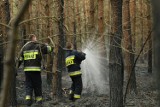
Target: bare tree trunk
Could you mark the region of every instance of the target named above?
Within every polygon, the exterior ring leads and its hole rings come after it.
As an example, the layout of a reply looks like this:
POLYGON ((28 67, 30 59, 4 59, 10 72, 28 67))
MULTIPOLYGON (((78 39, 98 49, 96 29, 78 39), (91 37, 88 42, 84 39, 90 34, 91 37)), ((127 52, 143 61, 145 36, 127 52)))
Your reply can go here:
POLYGON ((95 9, 95 4, 94 6, 95 2, 94 4, 95 1, 94 0, 90 0, 90 8, 89 21, 89 31, 92 32, 94 31, 94 27, 95 27, 94 23, 95 17, 94 19, 95 15, 94 17, 95 9))
MULTIPOLYGON (((10 98, 7 99, 11 100, 7 103, 8 107, 9 105, 16 106, 17 105, 16 96, 16 69, 14 68, 14 71, 15 73, 12 79, 13 79, 11 82, 11 87, 13 88, 10 88, 10 98)), ((10 14, 10 10, 9 1, 7 0, 5 0, 1 3, 3 3, 3 7, 4 17, 5 23, 6 25, 9 24, 10 18, 11 20, 10 14)), ((4 32, 9 32, 9 29, 7 28, 6 27, 4 32)), ((7 33, 5 33, 3 34, 7 36, 7 33)), ((14 66, 14 62, 12 66, 14 67, 14 66)))
POLYGON ((61 70, 61 74, 60 72, 59 75, 57 76, 59 76, 58 80, 59 84, 58 83, 58 88, 59 92, 58 90, 58 95, 61 96, 62 94, 61 90, 62 88, 62 80, 61 79, 62 75, 62 71, 66 70, 64 68, 65 64, 64 63, 64 52, 62 48, 60 46, 64 47, 65 45, 65 41, 64 26, 64 18, 63 20, 64 16, 64 13, 63 15, 64 11, 64 7, 63 9, 64 4, 64 0, 60 0, 59 3, 59 7, 58 12, 59 10, 59 16, 60 18, 58 23, 59 33, 59 40, 62 41, 58 44, 60 45, 58 51, 59 55, 58 53, 58 65, 57 65, 59 70, 61 70))
MULTIPOLYGON (((0 45, 0 50, 3 50, 1 51, 0 52, 0 92, 1 90, 1 86, 3 78, 3 54, 4 56, 3 52, 4 54, 3 49, 3 45, 0 45)), ((2 7, 3 6, 2 2, 3 3, 2 1, 0 4, 0 19, 3 23, 4 22, 3 19, 4 21, 3 16, 4 18, 3 11, 4 11, 2 7)), ((4 28, 1 24, 0 26, 0 43, 3 43, 3 31, 4 33, 3 28, 4 28)))
POLYGON ((101 49, 104 50, 100 53, 104 56, 106 56, 105 40, 104 33, 104 6, 102 5, 104 5, 103 1, 105 0, 98 0, 98 32, 100 39, 99 44, 100 42, 101 49))
POLYGON ((73 35, 74 33, 73 39, 74 49, 77 49, 77 44, 76 39, 77 41, 77 35, 76 34, 77 30, 76 25, 77 25, 76 18, 76 10, 75 12, 76 6, 75 7, 76 0, 74 0, 73 3, 73 21, 74 19, 73 24, 73 35))
MULTIPOLYGON (((134 61, 135 59, 135 50, 136 36, 135 38, 136 34, 136 0, 130 0, 130 13, 131 25, 131 29, 132 41, 132 45, 133 55, 132 53, 133 56, 134 61)), ((134 71, 135 73, 135 68, 134 71)))
MULTIPOLYGON (((52 64, 53 64, 51 59, 54 57, 50 54, 48 54, 46 55, 47 59, 47 63, 46 70, 51 72, 52 68, 52 64)), ((46 28, 47 32, 46 30, 46 36, 51 36, 50 33, 50 27, 51 27, 50 23, 50 19, 48 19, 50 18, 46 19, 47 25, 46 23, 46 28)), ((46 0, 45 10, 45 14, 46 16, 50 16, 50 12, 49 8, 50 4, 49 5, 49 0, 46 0)), ((50 86, 51 84, 52 78, 52 74, 51 73, 47 73, 47 82, 50 86)))
MULTIPOLYGON (((143 3, 144 5, 143 0, 139 0, 139 3, 140 7, 139 5, 140 9, 140 20, 139 18, 140 22, 140 30, 141 34, 140 39, 140 47, 143 47, 144 41, 144 20, 143 22, 144 18, 143 13, 144 15, 143 11, 144 12, 143 8, 144 10, 143 3)), ((140 59, 141 63, 144 63, 144 50, 143 52, 140 59)))
POLYGON ((121 46, 122 30, 122 26, 121 28, 122 22, 122 0, 113 0, 111 1, 112 13, 113 13, 112 16, 113 23, 112 28, 112 35, 110 39, 110 47, 109 64, 109 74, 110 92, 110 107, 123 107, 123 66, 122 55, 122 51, 120 47, 121 46))
MULTIPOLYGON (((0 45, 0 51, 1 49, 0 54, 0 93, 1 91, 1 85, 3 78, 3 55, 4 57, 3 53, 4 55, 3 50, 3 45, 0 45)), ((0 43, 3 43, 3 40, 1 32, 0 35, 0 43)))
POLYGON ((87 25, 86 12, 86 6, 85 2, 87 1, 83 0, 82 1, 83 14, 82 12, 83 15, 82 20, 83 25, 81 26, 83 26, 82 29, 82 33, 84 33, 83 36, 84 39, 87 39, 87 33, 86 35, 87 29, 87 25))
POLYGON ((64 26, 63 24, 64 22, 64 18, 63 20, 64 15, 63 12, 64 12, 63 8, 64 4, 64 0, 57 0, 58 6, 58 15, 59 19, 57 25, 58 23, 59 37, 59 38, 55 52, 57 53, 55 53, 58 58, 55 58, 55 67, 57 67, 57 69, 53 68, 54 69, 57 71, 54 71, 53 84, 54 85, 56 86, 53 86, 53 92, 54 98, 60 98, 62 95, 62 80, 61 80, 63 68, 64 68, 64 52, 60 46, 64 47, 65 36, 64 35, 64 28, 63 30, 64 26))
POLYGON ((151 3, 152 1, 153 15, 154 24, 153 26, 154 30, 153 41, 153 47, 154 55, 153 59, 154 61, 153 68, 155 72, 155 76, 156 84, 155 84, 157 87, 158 95, 157 102, 158 100, 158 105, 155 106, 159 107, 160 105, 160 81, 159 83, 160 77, 160 71, 159 73, 160 69, 160 65, 159 67, 160 63, 160 59, 159 61, 160 57, 160 41, 159 43, 160 39, 160 35, 159 37, 160 33, 160 29, 159 31, 160 27, 160 6, 159 8, 160 1, 158 1, 152 0, 151 3))
POLYGON ((8 47, 6 53, 7 53, 6 58, 6 62, 4 64, 4 69, 5 73, 4 76, 3 85, 2 83, 3 87, 0 95, 0 107, 6 107, 6 105, 8 101, 9 91, 11 87, 11 83, 10 80, 12 80, 12 79, 15 74, 14 67, 13 65, 15 61, 15 53, 17 41, 17 28, 21 18, 24 14, 25 10, 28 8, 30 1, 31 0, 26 0, 23 5, 21 9, 20 10, 20 11, 17 16, 16 16, 12 26, 13 27, 11 31, 11 35, 9 37, 9 41, 11 41, 8 45, 8 47))
POLYGON ((127 74, 127 79, 128 81, 130 77, 131 78, 131 82, 130 80, 128 91, 131 92, 133 91, 136 92, 136 83, 135 72, 132 71, 134 62, 134 60, 132 47, 132 43, 131 28, 130 17, 129 4, 130 0, 123 0, 123 32, 124 40, 125 44, 124 42, 125 52, 123 53, 125 53, 124 57, 125 61, 124 60, 125 64, 124 62, 125 68, 125 70, 127 74))
MULTIPOLYGON (((150 36, 149 41, 149 45, 148 58, 148 73, 152 73, 152 36, 150 36)), ((152 32, 151 18, 151 7, 150 2, 147 2, 147 14, 148 12, 147 19, 147 25, 148 35, 151 31, 152 32)))
MULTIPOLYGON (((21 29, 21 37, 23 41, 22 47, 27 41, 26 38, 27 40, 27 34, 30 34, 30 22, 29 22, 22 24, 22 25, 20 29, 21 29)), ((22 20, 28 20, 30 17, 30 13, 31 15, 30 10, 32 9, 30 9, 32 4, 31 3, 28 9, 27 7, 26 13, 22 18, 22 20)), ((19 4, 20 6, 23 2, 23 0, 19 0, 19 4)))
MULTIPOLYGON (((102 40, 103 39, 104 40, 103 31, 104 33, 104 19, 103 21, 104 17, 104 13, 103 10, 104 12, 103 8, 104 10, 103 4, 103 0, 98 0, 98 32, 100 37, 103 36, 102 40)), ((104 41, 102 42, 104 43, 104 41)))
POLYGON ((76 0, 76 13, 78 14, 77 17, 77 21, 76 19, 77 24, 77 28, 76 29, 78 34, 76 40, 77 38, 77 47, 81 47, 81 43, 82 45, 81 40, 81 23, 80 19, 81 21, 80 10, 81 9, 80 4, 78 0, 76 0))
MULTIPOLYGON (((1 0, 0 6, 1 10, 0 8, 1 16, 1 22, 7 25, 9 23, 10 19, 10 15, 9 2, 8 0, 3 0, 2 2, 1 0)), ((8 28, 4 26, 1 27, 2 31, 2 36, 6 36, 8 31, 8 28)))
POLYGON ((56 42, 57 40, 56 45, 54 48, 54 53, 53 64, 52 68, 53 76, 52 82, 53 92, 53 97, 55 100, 57 96, 57 92, 58 88, 57 90, 58 84, 57 80, 58 82, 58 73, 57 75, 58 71, 57 63, 58 61, 58 48, 59 42, 57 38, 56 42))
MULTIPOLYGON (((4 0, 4 7, 5 17, 4 17, 6 21, 6 24, 8 24, 11 18, 10 17, 10 13, 9 0, 4 0)), ((5 28, 7 29, 9 28, 5 28)), ((6 30, 6 31, 7 31, 8 30, 6 30)))
MULTIPOLYGON (((68 29, 68 34, 73 34, 73 24, 72 26, 73 22, 72 24, 73 20, 73 8, 72 10, 73 6, 72 3, 73 5, 73 0, 66 0, 67 8, 65 9, 69 10, 67 12, 67 16, 66 14, 67 18, 66 17, 67 21, 68 29)), ((67 41, 70 42, 72 42, 73 39, 72 36, 68 35, 67 37, 67 41)))

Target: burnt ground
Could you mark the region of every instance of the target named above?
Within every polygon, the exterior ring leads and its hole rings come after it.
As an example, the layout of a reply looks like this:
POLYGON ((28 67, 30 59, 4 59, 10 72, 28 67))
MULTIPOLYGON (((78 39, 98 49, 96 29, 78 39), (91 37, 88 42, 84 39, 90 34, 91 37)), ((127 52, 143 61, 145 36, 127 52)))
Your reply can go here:
MULTIPOLYGON (((42 73, 43 87, 43 93, 44 101, 43 103, 44 107, 71 107, 74 103, 75 107, 109 107, 109 95, 99 95, 95 93, 84 93, 82 94, 82 98, 81 99, 76 101, 77 102, 70 102, 68 99, 68 95, 63 90, 63 98, 59 100, 53 100, 52 95, 52 91, 51 86, 47 85, 46 78, 46 74, 44 73, 42 73)), ((127 93, 126 107, 155 107, 156 103, 155 98, 156 100, 156 93, 153 82, 153 75, 148 73, 147 71, 147 67, 144 65, 140 65, 136 67, 136 71, 137 87, 138 94, 137 95, 133 94, 128 95, 127 93)), ((16 86, 17 92, 17 97, 18 107, 25 107, 24 104, 25 91, 24 86, 24 76, 23 72, 19 72, 17 78, 17 88, 16 86)), ((68 89, 70 86, 71 82, 68 76, 63 76, 62 81, 63 82, 62 85, 63 88, 68 89)), ((83 93, 86 90, 84 88, 83 93)), ((34 103, 33 106, 31 107, 34 107, 34 103)))

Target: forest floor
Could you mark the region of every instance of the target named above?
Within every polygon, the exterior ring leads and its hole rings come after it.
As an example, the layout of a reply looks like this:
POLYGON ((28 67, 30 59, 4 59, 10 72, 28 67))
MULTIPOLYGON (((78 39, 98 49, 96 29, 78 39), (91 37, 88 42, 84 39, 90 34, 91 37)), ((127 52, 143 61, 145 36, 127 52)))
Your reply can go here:
MULTIPOLYGON (((136 72, 137 90, 138 94, 132 94, 128 95, 127 93, 126 103, 125 107, 156 107, 156 96, 157 94, 154 87, 153 80, 153 74, 149 74, 147 71, 147 67, 146 66, 141 64, 142 65, 137 66, 136 68, 136 72)), ((46 74, 42 73, 43 91, 44 102, 43 103, 44 106, 42 107, 70 107, 73 105, 75 105, 75 107, 109 107, 109 95, 100 95, 85 93, 82 94, 82 98, 74 102, 69 101, 68 98, 68 97, 64 90, 63 93, 63 98, 60 100, 53 100, 52 97, 52 91, 51 86, 47 85, 46 80, 46 74)), ((18 107, 25 107, 24 104, 25 89, 24 84, 24 75, 22 71, 17 77, 17 97, 18 107)), ((70 86, 71 82, 68 76, 63 76, 62 81, 62 87, 68 89, 70 86)), ((34 107, 34 104, 31 106, 34 107)), ((85 90, 86 89, 82 90, 85 91, 85 90)))

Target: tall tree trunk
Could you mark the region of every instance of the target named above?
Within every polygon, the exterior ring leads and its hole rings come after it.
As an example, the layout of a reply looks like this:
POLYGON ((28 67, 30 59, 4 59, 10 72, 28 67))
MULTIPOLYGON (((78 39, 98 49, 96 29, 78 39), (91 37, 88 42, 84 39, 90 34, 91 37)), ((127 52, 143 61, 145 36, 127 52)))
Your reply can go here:
MULTIPOLYGON (((66 7, 67 11, 67 15, 66 13, 67 18, 66 16, 67 22, 66 20, 68 28, 68 32, 66 33, 71 34, 73 34, 73 22, 72 24, 73 20, 73 8, 72 10, 73 6, 72 3, 73 5, 73 0, 66 0, 67 9, 66 7)), ((67 40, 68 42, 72 42, 72 35, 67 35, 67 40)))
POLYGON ((110 39, 110 47, 109 64, 109 74, 110 92, 110 107, 123 107, 123 71, 124 73, 123 66, 122 55, 122 51, 120 47, 121 46, 122 30, 122 26, 121 28, 122 22, 122 0, 111 0, 112 15, 113 22, 112 29, 112 35, 110 39))
POLYGON ((24 14, 25 10, 27 9, 30 2, 30 0, 26 0, 23 2, 25 2, 17 16, 16 16, 14 21, 12 25, 11 33, 9 37, 9 41, 11 41, 8 45, 6 53, 7 53, 6 57, 6 61, 4 65, 4 69, 5 71, 3 85, 2 83, 3 87, 2 90, 0 94, 0 107, 6 107, 7 103, 9 102, 8 99, 9 101, 8 97, 10 96, 9 93, 9 92, 11 88, 11 81, 9 80, 13 80, 13 76, 15 76, 15 70, 13 65, 15 62, 15 53, 17 41, 17 37, 18 33, 17 32, 17 28, 21 18, 24 14))
MULTIPOLYGON (((52 68, 52 59, 51 61, 52 57, 53 59, 52 54, 47 54, 46 57, 47 61, 46 70, 51 72, 52 68)), ((50 3, 49 5, 49 0, 46 0, 45 10, 45 14, 46 16, 50 16, 50 12, 49 7, 50 3)), ((50 27, 51 27, 50 23, 50 19, 48 18, 47 17, 46 22, 47 22, 46 27, 47 32, 46 33, 47 36, 50 36, 50 27)), ((47 82, 50 86, 51 84, 52 78, 52 74, 51 73, 47 73, 47 82)), ((47 43, 50 44, 51 44, 51 43, 47 43)), ((52 44, 52 45, 53 45, 54 44, 52 44)))
MULTIPOLYGON (((5 11, 4 9, 5 15, 6 24, 8 24, 11 18, 10 17, 10 11, 9 0, 4 0, 4 7, 5 11)), ((5 31, 8 31, 8 29, 6 27, 7 30, 5 31)))
MULTIPOLYGON (((131 24, 131 28, 132 42, 132 47, 133 53, 132 56, 133 54, 133 59, 135 59, 135 50, 136 36, 135 38, 136 34, 136 0, 130 0, 130 16, 131 24)), ((134 71, 135 73, 135 68, 134 71)))
POLYGON ((76 24, 77 26, 76 19, 76 5, 75 7, 76 0, 73 0, 73 19, 74 17, 73 21, 74 19, 73 24, 73 39, 74 49, 77 49, 77 42, 76 39, 77 41, 76 29, 77 31, 76 24))
POLYGON ((107 60, 109 59, 109 49, 110 51, 109 46, 110 48, 109 43, 110 45, 109 41, 110 42, 111 28, 111 1, 109 0, 107 3, 107 10, 106 8, 107 12, 106 15, 107 13, 106 18, 107 19, 105 19, 107 24, 106 28, 107 27, 106 29, 109 31, 105 32, 109 34, 106 36, 106 42, 104 43, 108 43, 104 46, 106 46, 106 50, 107 60))
MULTIPOLYGON (((7 0, 3 0, 2 2, 1 0, 0 6, 1 10, 0 8, 1 12, 0 10, 1 14, 1 22, 7 25, 9 23, 10 19, 10 14, 9 1, 7 0)), ((2 35, 5 36, 7 35, 8 29, 7 27, 3 26, 1 27, 2 31, 2 35)))
POLYGON ((59 79, 58 77, 58 91, 59 89, 58 94, 60 97, 62 94, 61 90, 62 88, 62 83, 61 79, 62 75, 62 71, 64 71, 63 67, 64 69, 64 52, 62 48, 60 46, 64 47, 65 43, 64 28, 63 30, 64 26, 64 18, 63 20, 64 14, 63 15, 64 9, 63 8, 64 4, 64 0, 60 0, 59 3, 58 15, 60 19, 59 19, 58 23, 59 35, 59 40, 62 41, 58 44, 60 45, 58 51, 58 62, 57 66, 60 71, 61 69, 61 71, 58 75, 59 79))
POLYGON ((89 32, 93 32, 94 30, 94 26, 95 28, 94 23, 95 17, 94 19, 95 15, 94 17, 95 9, 95 5, 94 7, 95 3, 94 4, 95 1, 94 0, 90 0, 90 8, 89 21, 89 32))
MULTIPOLYGON (((103 31, 104 33, 104 19, 103 21, 104 17, 104 13, 103 10, 104 12, 103 8, 104 10, 103 4, 103 0, 98 0, 98 32, 100 37, 102 37, 103 35, 103 40, 104 40, 103 31)), ((103 42, 104 42, 104 41, 103 41, 103 42)))
MULTIPOLYGON (((10 98, 7 98, 11 100, 8 102, 8 107, 11 103, 12 106, 16 106, 17 105, 16 96, 16 71, 15 70, 17 69, 14 68, 14 73, 15 73, 12 78, 11 85, 12 88, 10 88, 10 98)), ((4 0, 3 2, 2 0, 3 6, 2 10, 3 9, 2 11, 4 12, 4 18, 6 26, 8 24, 9 24, 10 19, 11 19, 10 15, 10 11, 9 2, 8 0, 4 0)), ((3 29, 6 30, 3 32, 7 32, 10 30, 7 28, 3 29)), ((7 33, 2 33, 5 35, 7 35, 7 33)))
MULTIPOLYGON (((26 38, 27 40, 27 34, 31 33, 30 32, 30 22, 28 22, 23 24, 22 23, 21 30, 21 37, 23 41, 22 47, 27 41, 26 38)), ((30 3, 29 8, 27 8, 26 13, 22 18, 22 20, 28 20, 30 17, 31 12, 30 14, 31 8, 32 3, 31 5, 30 3)), ((23 0, 19 0, 19 8, 23 2, 23 0)))
MULTIPOLYGON (((140 36, 141 34, 140 39, 140 47, 143 47, 144 39, 144 20, 143 22, 144 18, 143 13, 144 15, 143 11, 144 13, 144 9, 143 4, 144 6, 143 0, 139 0, 140 14, 140 20, 139 18, 140 22, 140 36)), ((140 59, 141 63, 144 63, 144 51, 143 51, 140 59)))
POLYGON ((64 15, 63 12, 64 12, 63 8, 64 4, 64 0, 57 0, 58 8, 58 12, 57 10, 58 14, 57 14, 59 18, 59 19, 57 23, 58 25, 59 34, 58 38, 59 38, 56 49, 56 56, 59 57, 54 59, 58 62, 56 63, 57 67, 56 65, 57 68, 55 72, 54 70, 53 85, 56 85, 54 86, 53 87, 53 94, 55 98, 60 98, 62 95, 62 80, 61 80, 63 68, 64 68, 64 52, 60 46, 64 47, 65 42, 64 29, 63 30, 64 26, 64 18, 63 20, 64 15), (58 72, 59 71, 61 72, 58 72))
MULTIPOLYGON (((149 45, 148 58, 148 73, 152 73, 152 36, 150 36, 149 41, 149 45)), ((147 29, 148 31, 147 35, 151 33, 149 32, 153 32, 150 30, 152 30, 151 21, 151 7, 150 2, 147 2, 147 14, 148 12, 147 19, 147 29)))
MULTIPOLYGON (((1 85, 3 78, 3 49, 3 45, 0 45, 0 49, 1 51, 2 50, 1 52, 0 50, 0 90, 1 92, 1 85)), ((2 37, 3 33, 3 27, 4 26, 0 25, 0 43, 4 42, 3 41, 3 35, 2 37)), ((3 23, 3 15, 2 12, 3 14, 2 10, 3 11, 1 7, 2 7, 2 3, 0 3, 0 19, 3 23)))
POLYGON ((160 105, 160 81, 159 83, 160 79, 160 71, 159 73, 160 69, 160 41, 159 43, 160 39, 160 35, 159 37, 160 33, 160 29, 159 31, 160 27, 160 6, 159 8, 160 1, 155 0, 151 0, 152 4, 153 12, 152 10, 153 14, 153 18, 154 22, 153 29, 154 27, 153 43, 153 47, 154 55, 153 59, 154 61, 153 67, 155 74, 156 85, 155 83, 156 87, 157 85, 158 99, 157 97, 158 105, 155 106, 159 107, 160 105))
POLYGON ((83 0, 82 1, 82 5, 83 11, 82 15, 83 13, 82 20, 83 26, 82 24, 83 28, 82 26, 83 39, 86 40, 87 38, 87 25, 86 12, 86 3, 85 2, 87 1, 83 0))
POLYGON ((132 91, 136 92, 136 82, 135 73, 133 70, 132 72, 134 61, 132 46, 132 41, 131 30, 130 15, 130 11, 129 6, 130 0, 123 0, 123 29, 124 43, 125 41, 124 45, 125 49, 124 54, 124 58, 125 62, 124 60, 125 63, 124 63, 126 74, 127 72, 127 79, 128 81, 130 77, 131 79, 129 85, 128 91, 130 92, 132 91))
POLYGON ((104 11, 103 13, 104 9, 104 5, 103 7, 104 3, 102 2, 105 0, 98 0, 98 32, 100 39, 99 44, 100 42, 101 50, 103 50, 101 54, 104 56, 106 55, 105 41, 105 38, 103 32, 104 34, 104 11))
POLYGON ((81 40, 81 34, 82 36, 81 31, 81 16, 80 12, 81 8, 80 5, 81 3, 77 0, 76 1, 76 8, 77 12, 76 10, 77 16, 77 21, 76 19, 77 25, 77 47, 81 47, 81 43, 82 45, 81 40))
MULTIPOLYGON (((0 54, 0 93, 1 91, 1 85, 3 78, 3 55, 4 57, 3 53, 4 55, 3 50, 3 45, 0 45, 0 51, 1 49, 0 54)), ((0 43, 3 43, 3 39, 1 33, 0 34, 0 43)), ((1 31, 0 30, 0 32, 1 32, 1 31)))

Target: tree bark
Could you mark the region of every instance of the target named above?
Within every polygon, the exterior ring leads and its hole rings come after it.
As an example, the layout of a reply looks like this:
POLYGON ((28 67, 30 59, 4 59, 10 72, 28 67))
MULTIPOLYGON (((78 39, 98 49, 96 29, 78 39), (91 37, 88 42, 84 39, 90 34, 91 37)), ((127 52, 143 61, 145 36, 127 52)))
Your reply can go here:
POLYGON ((83 0, 82 1, 82 6, 83 10, 82 13, 83 11, 82 15, 83 14, 81 18, 82 18, 82 24, 83 22, 82 27, 83 25, 82 29, 82 33, 85 33, 82 35, 85 41, 87 38, 87 32, 86 34, 87 30, 87 25, 86 12, 86 3, 85 2, 87 1, 83 0))
MULTIPOLYGON (((140 39, 140 47, 142 47, 144 43, 144 14, 143 16, 144 12, 144 10, 143 3, 144 5, 143 0, 139 0, 140 14, 140 20, 139 18, 140 22, 140 36, 141 34, 140 39)), ((140 58, 141 63, 144 63, 144 50, 140 58)))
MULTIPOLYGON (((0 54, 0 93, 1 91, 1 85, 3 78, 3 55, 4 57, 3 53, 4 55, 3 50, 3 45, 0 45, 0 51, 1 49, 0 54)), ((2 33, 1 35, 0 33, 0 43, 3 43, 2 33)))
POLYGON ((73 32, 74 36, 73 37, 73 41, 74 49, 77 49, 77 44, 76 39, 77 41, 77 34, 76 36, 77 29, 76 24, 77 26, 76 17, 76 5, 75 7, 76 0, 74 0, 73 3, 73 21, 74 19, 73 24, 73 32))
POLYGON ((152 9, 153 15, 153 19, 154 23, 153 26, 154 30, 153 41, 153 54, 154 52, 153 61, 154 59, 153 67, 155 74, 156 88, 158 93, 157 104, 159 104, 155 106, 159 107, 160 105, 160 81, 159 83, 160 79, 160 71, 159 73, 160 69, 160 65, 159 67, 160 63, 160 59, 159 61, 160 57, 160 41, 159 43, 160 39, 160 35, 159 37, 160 33, 160 29, 159 31, 160 27, 160 6, 159 8, 160 1, 155 0, 151 0, 152 4, 153 11, 152 9))
MULTIPOLYGON (((52 70, 52 66, 53 62, 52 64, 53 61, 51 59, 53 58, 52 54, 47 54, 46 57, 47 62, 46 69, 46 70, 51 72, 52 70)), ((51 36, 50 30, 51 32, 50 27, 51 27, 50 23, 50 19, 48 19, 50 18, 46 19, 47 25, 46 23, 46 28, 47 32, 46 30, 46 36, 51 36)), ((50 4, 49 5, 49 0, 46 0, 45 10, 45 14, 46 16, 50 16, 50 12, 49 8, 50 4)), ((51 73, 47 73, 47 82, 50 86, 51 84, 52 78, 52 74, 51 73)), ((49 42, 48 44, 50 44, 49 42)))
MULTIPOLYGON (((148 58, 148 73, 152 73, 152 36, 150 36, 149 41, 149 45, 148 58)), ((147 2, 147 14, 148 12, 147 19, 147 27, 148 33, 147 36, 151 31, 152 33, 151 29, 152 31, 151 17, 151 7, 150 2, 147 2)))
POLYGON ((104 31, 104 2, 103 4, 104 0, 98 0, 98 34, 100 35, 98 35, 100 39, 100 43, 99 41, 101 47, 102 53, 101 51, 102 56, 106 56, 105 40, 104 33, 103 35, 104 31))
POLYGON ((81 20, 80 9, 81 11, 80 2, 77 0, 76 1, 76 14, 78 14, 76 18, 77 26, 76 31, 78 34, 76 39, 77 41, 77 47, 81 47, 81 43, 82 45, 81 40, 81 20))
POLYGON ((56 48, 55 52, 57 53, 55 53, 57 57, 58 58, 54 57, 55 66, 52 68, 56 70, 54 70, 53 85, 54 85, 53 88, 53 97, 56 98, 61 98, 62 94, 62 80, 61 80, 63 68, 64 68, 64 52, 60 46, 64 47, 65 42, 64 42, 65 40, 64 31, 63 27, 64 29, 64 18, 63 20, 64 15, 63 12, 64 12, 63 8, 64 4, 64 0, 57 0, 58 6, 58 12, 57 10, 58 14, 57 14, 59 18, 59 19, 57 23, 58 25, 58 30, 59 34, 58 38, 59 38, 56 48), (56 67, 58 68, 53 68, 56 67))
MULTIPOLYGON (((15 73, 13 77, 13 80, 11 82, 11 87, 13 88, 10 88, 10 99, 9 97, 7 98, 11 101, 8 102, 8 107, 9 105, 16 106, 17 105, 16 96, 16 70, 14 67, 14 73, 15 73)), ((2 17, 4 17, 4 21, 6 25, 8 25, 11 18, 10 14, 10 10, 9 1, 8 0, 4 0, 3 2, 2 0, 3 6, 2 11, 4 12, 4 16, 2 17)), ((6 33, 10 31, 9 30, 8 28, 5 28, 3 32, 6 32, 2 34, 6 36, 9 35, 6 33)), ((3 76, 3 73, 2 74, 3 76)))
POLYGON ((94 30, 95 24, 94 26, 95 16, 94 17, 95 10, 95 6, 94 8, 95 2, 94 4, 95 1, 94 0, 90 0, 90 6, 89 10, 90 8, 89 21, 89 32, 93 32, 94 30))
POLYGON ((113 22, 112 29, 112 36, 110 38, 110 47, 109 64, 109 74, 110 92, 110 107, 123 107, 123 68, 122 53, 121 46, 122 30, 122 26, 121 28, 122 22, 122 0, 113 0, 111 1, 112 15, 113 22))
POLYGON ((132 91, 136 93, 136 80, 135 73, 133 70, 132 72, 134 61, 133 53, 134 55, 132 48, 132 41, 131 30, 130 15, 129 6, 130 0, 123 0, 123 29, 124 43, 125 41, 124 45, 125 49, 124 54, 124 58, 125 62, 124 60, 125 63, 124 63, 126 74, 127 72, 127 79, 128 81, 130 77, 131 79, 129 85, 128 91, 131 92, 132 92, 132 91))
MULTIPOLYGON (((134 61, 135 59, 135 55, 136 51, 135 53, 136 48, 135 50, 136 36, 135 38, 136 34, 136 0, 130 0, 130 16, 131 24, 131 28, 132 42, 132 46, 133 54, 132 54, 134 61)), ((134 71, 132 72, 135 72, 135 68, 134 71)))
POLYGON ((0 95, 0 107, 6 107, 6 105, 8 101, 9 93, 10 88, 11 90, 11 84, 10 80, 14 79, 13 78, 13 76, 15 76, 14 66, 13 65, 15 61, 15 53, 17 41, 17 28, 21 18, 24 14, 25 10, 28 8, 30 1, 31 0, 26 0, 23 5, 21 9, 20 10, 20 11, 17 16, 16 16, 12 25, 11 35, 9 37, 9 41, 11 41, 8 45, 6 53, 7 53, 6 58, 6 62, 4 64, 4 72, 5 70, 4 78, 2 86, 3 87, 1 92, 0 95))

